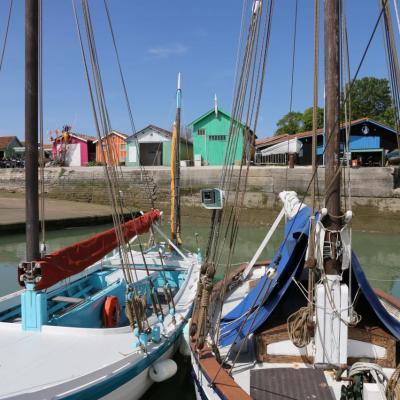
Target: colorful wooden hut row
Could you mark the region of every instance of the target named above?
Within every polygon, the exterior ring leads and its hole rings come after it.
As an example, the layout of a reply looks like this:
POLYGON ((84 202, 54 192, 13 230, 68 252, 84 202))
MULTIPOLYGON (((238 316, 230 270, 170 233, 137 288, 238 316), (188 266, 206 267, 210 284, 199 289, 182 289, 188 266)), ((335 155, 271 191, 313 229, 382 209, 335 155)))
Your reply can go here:
MULTIPOLYGON (((53 158, 59 165, 70 166, 83 166, 93 163, 104 164, 107 147, 111 148, 112 160, 105 160, 111 163, 130 166, 170 166, 171 140, 172 132, 151 124, 130 136, 114 130, 108 135, 100 140, 96 138, 71 131, 67 128, 53 140, 53 158)), ((189 124, 187 129, 181 130, 180 151, 180 159, 190 165, 194 159, 196 165, 223 165, 228 141, 231 123, 231 116, 218 108, 214 108, 189 124)), ((236 123, 240 139, 238 140, 234 154, 234 162, 239 162, 243 152, 243 135, 246 129, 242 123, 236 123)), ((248 148, 247 156, 252 157, 252 149, 248 148)))

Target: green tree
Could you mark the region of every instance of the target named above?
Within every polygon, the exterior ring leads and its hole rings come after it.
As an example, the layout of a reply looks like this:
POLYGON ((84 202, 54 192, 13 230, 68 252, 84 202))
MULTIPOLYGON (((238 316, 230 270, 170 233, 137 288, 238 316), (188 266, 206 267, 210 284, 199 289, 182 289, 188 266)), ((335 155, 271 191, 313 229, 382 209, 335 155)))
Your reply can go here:
MULTIPOLYGON (((303 127, 304 131, 311 131, 312 129, 313 111, 313 107, 310 107, 305 110, 302 116, 303 123, 303 127)), ((317 128, 322 128, 324 123, 324 109, 319 107, 318 106, 317 113, 317 128)))
MULTIPOLYGON (((388 80, 384 78, 365 77, 355 81, 352 87, 351 94, 351 119, 353 120, 365 117, 368 117, 392 127, 394 126, 394 115, 392 105, 391 93, 388 80)), ((346 87, 346 93, 350 89, 348 84, 346 87)), ((342 93, 342 104, 344 97, 342 93)), ((343 104, 342 106, 342 113, 343 111, 343 104)))
POLYGON ((303 118, 302 120, 303 114, 300 112, 290 112, 283 116, 277 123, 277 129, 274 135, 289 134, 294 134, 303 130, 303 118))

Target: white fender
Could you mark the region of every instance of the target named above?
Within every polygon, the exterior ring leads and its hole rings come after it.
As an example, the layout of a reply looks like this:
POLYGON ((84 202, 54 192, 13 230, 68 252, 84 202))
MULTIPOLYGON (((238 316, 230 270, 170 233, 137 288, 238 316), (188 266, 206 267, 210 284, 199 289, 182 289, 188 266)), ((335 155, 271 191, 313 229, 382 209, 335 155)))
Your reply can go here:
POLYGON ((160 361, 155 363, 149 367, 149 377, 155 382, 161 382, 166 380, 170 378, 176 374, 177 370, 177 366, 176 362, 170 359, 165 359, 167 360, 160 361))
POLYGON ((191 355, 191 351, 189 343, 190 339, 189 334, 189 328, 191 323, 191 319, 189 319, 183 330, 183 334, 180 341, 179 350, 180 354, 183 356, 189 357, 191 355))

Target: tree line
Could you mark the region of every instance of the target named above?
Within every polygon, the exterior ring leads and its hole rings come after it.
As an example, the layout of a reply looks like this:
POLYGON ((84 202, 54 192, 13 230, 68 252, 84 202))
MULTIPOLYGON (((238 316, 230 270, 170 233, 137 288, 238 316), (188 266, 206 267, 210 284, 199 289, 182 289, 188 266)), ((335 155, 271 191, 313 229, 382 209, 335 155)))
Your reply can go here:
MULTIPOLYGON (((395 121, 390 88, 388 79, 383 78, 365 77, 354 81, 351 90, 351 119, 354 120, 367 117, 390 127, 395 127, 395 121)), ((313 108, 309 107, 303 112, 292 111, 283 116, 277 123, 277 129, 274 135, 289 134, 293 134, 312 130, 312 120, 313 108)), ((324 123, 324 109, 319 107, 317 113, 317 124, 318 128, 322 128, 324 123)), ((343 92, 341 95, 341 120, 344 121, 344 109, 343 104, 345 98, 343 92)), ((345 93, 349 92, 349 85, 346 85, 345 93)))

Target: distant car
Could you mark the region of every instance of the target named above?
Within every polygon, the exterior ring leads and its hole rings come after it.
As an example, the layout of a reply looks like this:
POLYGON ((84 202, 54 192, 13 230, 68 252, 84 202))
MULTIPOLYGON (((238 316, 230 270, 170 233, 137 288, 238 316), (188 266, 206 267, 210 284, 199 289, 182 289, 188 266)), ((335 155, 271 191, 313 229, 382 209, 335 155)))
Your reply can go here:
POLYGON ((400 164, 400 154, 398 149, 396 149, 386 154, 386 159, 387 163, 392 165, 396 164, 400 164))

